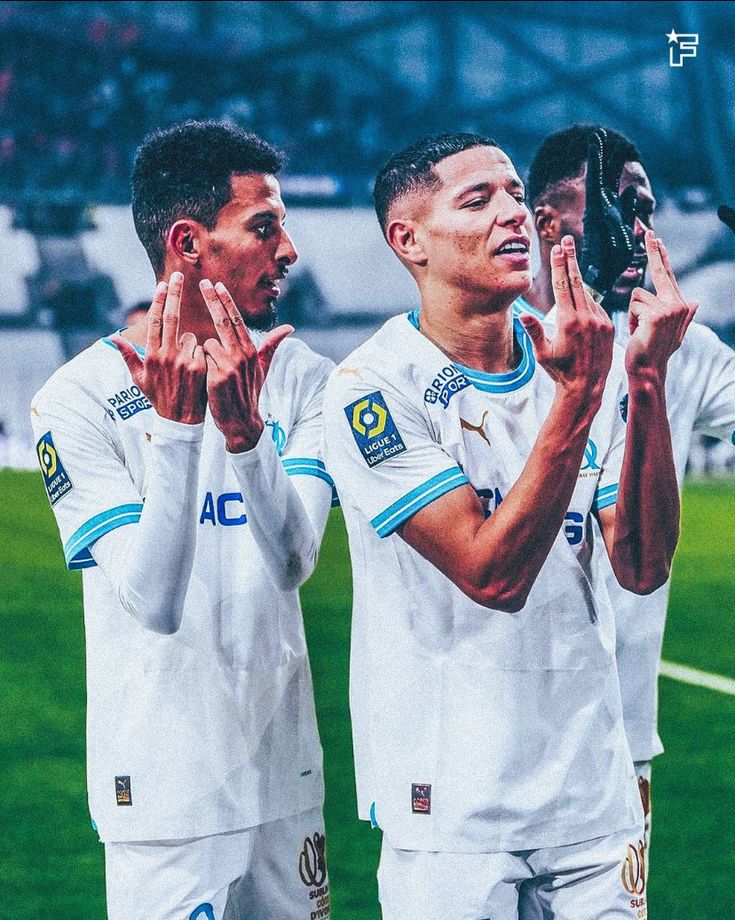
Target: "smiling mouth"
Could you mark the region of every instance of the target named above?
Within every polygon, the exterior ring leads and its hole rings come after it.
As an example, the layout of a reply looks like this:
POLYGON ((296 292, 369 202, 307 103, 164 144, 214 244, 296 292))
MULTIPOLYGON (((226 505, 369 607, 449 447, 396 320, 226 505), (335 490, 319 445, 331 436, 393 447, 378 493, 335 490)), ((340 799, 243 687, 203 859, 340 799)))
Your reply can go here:
POLYGON ((279 297, 281 292, 280 281, 284 279, 287 273, 287 269, 282 270, 273 275, 263 275, 258 283, 258 286, 268 290, 272 296, 279 297))
POLYGON ((529 245, 528 241, 522 240, 512 240, 505 243, 495 250, 495 255, 504 255, 516 257, 527 257, 529 253, 529 245))

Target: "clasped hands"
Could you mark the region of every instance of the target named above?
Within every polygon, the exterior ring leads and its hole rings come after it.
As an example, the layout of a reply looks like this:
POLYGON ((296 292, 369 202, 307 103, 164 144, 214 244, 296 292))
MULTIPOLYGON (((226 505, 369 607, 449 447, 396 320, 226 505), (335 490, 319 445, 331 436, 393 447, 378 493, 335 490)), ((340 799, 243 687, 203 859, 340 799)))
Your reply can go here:
POLYGON ((225 436, 227 450, 233 453, 249 450, 257 444, 264 426, 257 404, 277 346, 294 331, 291 325, 281 325, 270 331, 257 348, 250 338, 242 316, 224 284, 202 279, 199 289, 211 316, 217 338, 208 338, 201 346, 192 332, 180 333, 180 310, 184 278, 182 272, 173 272, 168 282, 159 282, 148 315, 145 356, 141 357, 131 342, 119 335, 112 337, 130 371, 134 382, 150 401, 160 416, 187 424, 203 422, 208 403, 215 423, 225 436))

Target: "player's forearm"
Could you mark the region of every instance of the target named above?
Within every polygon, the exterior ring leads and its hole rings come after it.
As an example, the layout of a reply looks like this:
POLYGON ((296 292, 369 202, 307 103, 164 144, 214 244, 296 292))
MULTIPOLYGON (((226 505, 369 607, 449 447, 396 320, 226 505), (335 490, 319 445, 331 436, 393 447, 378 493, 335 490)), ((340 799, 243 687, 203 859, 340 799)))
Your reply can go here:
POLYGON ((145 504, 138 525, 112 531, 96 542, 92 550, 95 560, 114 586, 124 608, 146 628, 161 634, 173 634, 180 625, 193 564, 197 528, 196 502, 203 424, 187 425, 156 418, 152 439, 145 504))
POLYGON ((478 530, 473 548, 480 562, 479 574, 482 586, 483 602, 486 606, 515 612, 523 606, 561 528, 576 486, 590 427, 597 409, 561 395, 555 400, 520 477, 496 511, 478 530))
POLYGON ((264 565, 275 582, 282 590, 295 590, 309 577, 316 563, 319 545, 330 503, 330 494, 325 483, 319 487, 321 495, 320 507, 314 507, 310 515, 280 460, 270 437, 264 434, 251 450, 229 455, 242 495, 249 526, 261 553, 264 565))
POLYGON ((680 501, 666 408, 664 380, 651 374, 645 378, 632 376, 629 381, 629 402, 626 441, 615 519, 614 540, 610 563, 622 587, 639 594, 651 593, 666 582, 679 536, 680 501))

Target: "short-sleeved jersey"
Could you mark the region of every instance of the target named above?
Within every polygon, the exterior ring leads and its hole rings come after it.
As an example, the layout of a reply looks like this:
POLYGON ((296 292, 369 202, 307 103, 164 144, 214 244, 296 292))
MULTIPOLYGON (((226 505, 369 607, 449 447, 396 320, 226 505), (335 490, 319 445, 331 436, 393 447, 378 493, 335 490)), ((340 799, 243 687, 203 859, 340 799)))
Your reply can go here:
POLYGON ((487 852, 563 845, 633 826, 642 815, 624 731, 614 650, 614 619, 593 551, 592 512, 615 502, 624 443, 624 375, 617 354, 600 411, 594 422, 564 524, 521 612, 511 614, 480 607, 395 533, 415 513, 450 490, 470 483, 491 516, 519 478, 554 399, 555 384, 536 363, 530 341, 517 319, 513 327, 522 358, 514 371, 494 376, 453 363, 420 332, 416 313, 393 318, 332 373, 324 396, 325 459, 340 496, 348 531, 354 583, 350 695, 360 817, 378 822, 394 848, 487 852))
MULTIPOLYGON (((677 479, 682 485, 693 432, 700 432, 735 444, 735 352, 719 340, 715 333, 695 321, 689 328, 682 344, 669 361, 666 383, 667 414, 669 419, 677 479)), ((605 558, 606 579, 617 621, 617 655, 626 731, 634 761, 647 761, 664 750, 657 729, 657 680, 670 586, 669 582, 650 595, 639 597, 621 588, 605 558)), ((617 340, 623 345, 627 344, 629 333, 627 313, 613 315, 617 340)))
MULTIPOLYGON (((240 490, 226 454, 224 440, 208 412, 204 427, 196 505, 187 511, 197 519, 196 551, 180 628, 173 636, 148 631, 123 608, 116 592, 93 558, 95 540, 117 527, 136 524, 141 514, 150 476, 150 427, 154 410, 135 384, 113 342, 100 340, 55 373, 34 398, 31 415, 46 487, 58 522, 68 567, 83 568, 88 703, 87 714, 88 791, 91 815, 104 841, 188 838, 245 828, 319 806, 323 798, 322 761, 298 591, 282 591, 270 578, 249 528, 240 490)), ((287 472, 324 480, 325 502, 331 499, 332 482, 320 457, 321 403, 324 383, 332 365, 297 340, 286 340, 277 350, 261 397, 260 410, 287 472)))

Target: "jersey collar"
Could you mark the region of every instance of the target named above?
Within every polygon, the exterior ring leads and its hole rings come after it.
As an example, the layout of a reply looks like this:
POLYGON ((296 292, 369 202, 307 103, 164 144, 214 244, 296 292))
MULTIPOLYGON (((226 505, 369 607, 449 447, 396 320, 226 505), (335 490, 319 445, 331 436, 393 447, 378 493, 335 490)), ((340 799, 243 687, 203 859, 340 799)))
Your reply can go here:
MULTIPOLYGON (((522 357, 518 367, 508 373, 498 374, 493 374, 467 367, 452 361, 453 366, 467 377, 471 384, 479 391, 496 394, 505 394, 518 389, 526 384, 532 378, 536 364, 532 345, 529 337, 517 317, 517 312, 514 305, 514 335, 521 348, 522 357)), ((419 321, 420 309, 415 309, 407 314, 408 321, 416 330, 420 330, 419 321)))

